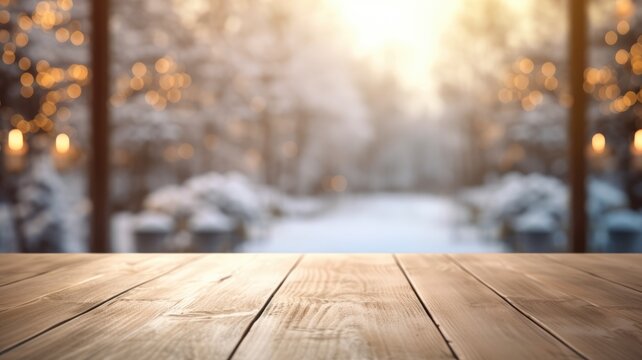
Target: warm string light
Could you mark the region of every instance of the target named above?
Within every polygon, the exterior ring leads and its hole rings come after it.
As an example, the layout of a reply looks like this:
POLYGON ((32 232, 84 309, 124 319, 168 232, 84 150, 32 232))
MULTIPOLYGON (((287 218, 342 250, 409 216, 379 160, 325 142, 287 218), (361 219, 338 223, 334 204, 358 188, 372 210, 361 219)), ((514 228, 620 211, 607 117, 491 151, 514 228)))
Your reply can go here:
MULTIPOLYGON (((520 59, 513 64, 513 72, 509 73, 506 78, 505 85, 498 93, 498 99, 503 103, 519 102, 524 111, 532 111, 543 102, 545 93, 555 94, 559 87, 559 81, 556 76, 557 68, 553 62, 547 61, 537 65, 532 59, 524 57, 520 59)), ((560 93, 558 96, 561 103, 565 105, 565 95, 560 93)))
MULTIPOLYGON (((16 3, 9 0, 0 0, 0 23, 9 25, 4 29, 0 29, 0 57, 3 63, 16 68, 20 96, 26 100, 37 96, 37 113, 31 118, 27 118, 16 109, 7 109, 11 114, 9 120, 14 128, 7 135, 7 144, 8 154, 15 158, 22 158, 28 149, 25 139, 28 133, 51 132, 57 127, 53 120, 67 122, 71 116, 71 110, 64 104, 72 102, 82 95, 84 86, 89 83, 90 71, 86 65, 76 63, 62 65, 52 64, 43 59, 33 59, 19 50, 32 45, 30 34, 35 29, 51 34, 57 42, 69 44, 73 46, 84 46, 86 38, 81 29, 81 22, 71 18, 71 11, 74 5, 73 0, 42 0, 37 2, 31 13, 15 11, 10 7, 16 3)), ((67 158, 71 150, 71 139, 67 133, 60 133, 54 138, 53 151, 61 159, 67 158)))
POLYGON ((148 65, 142 62, 137 62, 132 65, 130 70, 130 74, 119 77, 116 83, 116 90, 111 99, 112 106, 119 106, 125 103, 128 98, 136 94, 142 94, 147 104, 151 106, 157 111, 163 110, 171 103, 177 103, 183 99, 183 90, 190 86, 192 81, 191 76, 184 72, 178 71, 179 65, 171 58, 166 56, 158 59, 152 64, 148 65))

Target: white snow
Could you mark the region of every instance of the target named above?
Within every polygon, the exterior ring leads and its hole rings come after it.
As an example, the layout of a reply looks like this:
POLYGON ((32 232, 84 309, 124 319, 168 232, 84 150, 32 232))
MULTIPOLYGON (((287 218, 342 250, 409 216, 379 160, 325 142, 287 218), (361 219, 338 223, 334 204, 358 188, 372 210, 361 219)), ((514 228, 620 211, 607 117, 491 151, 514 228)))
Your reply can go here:
POLYGON ((523 214, 517 215, 512 222, 513 229, 520 232, 538 231, 545 232, 554 232, 559 226, 559 225, 549 212, 538 210, 533 210, 523 214))
POLYGON ((207 211, 203 211, 193 215, 192 216, 189 221, 189 227, 191 231, 200 232, 227 232, 233 230, 236 224, 236 221, 223 213, 216 211, 209 210, 207 211))
POLYGON ((642 232, 642 216, 633 210, 625 209, 618 210, 605 214, 605 223, 608 229, 615 230, 625 230, 635 232, 642 232))
POLYGON ((138 231, 147 231, 168 233, 173 230, 174 222, 172 217, 166 214, 151 211, 147 211, 140 214, 136 216, 135 229, 138 231))
POLYGON ((334 206, 318 216, 303 218, 284 218, 273 223, 266 236, 249 241, 243 244, 241 251, 248 252, 491 252, 506 251, 500 243, 485 241, 479 232, 464 223, 466 214, 463 208, 450 200, 437 196, 414 194, 378 194, 376 195, 348 196, 338 200, 334 206))

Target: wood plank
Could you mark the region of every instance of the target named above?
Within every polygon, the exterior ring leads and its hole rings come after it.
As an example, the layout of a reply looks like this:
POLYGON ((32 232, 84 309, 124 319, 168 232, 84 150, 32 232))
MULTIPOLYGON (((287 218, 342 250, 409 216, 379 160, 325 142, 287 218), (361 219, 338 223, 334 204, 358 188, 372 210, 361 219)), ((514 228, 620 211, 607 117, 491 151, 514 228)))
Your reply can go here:
POLYGON ((59 268, 84 262, 100 257, 105 255, 89 254, 67 254, 63 256, 59 254, 0 254, 0 286, 2 286, 44 274, 59 268))
POLYGON ((424 304, 459 358, 482 359, 508 358, 523 359, 566 358, 580 358, 577 354, 522 314, 486 286, 463 270, 446 255, 438 255, 399 254, 398 260, 424 304))
POLYGON ((636 290, 642 292, 642 254, 551 254, 547 256, 556 261, 594 275, 636 290))
MULTIPOLYGON (((85 282, 90 282, 107 274, 128 269, 135 269, 136 264, 149 259, 149 257, 142 254, 123 254, 122 256, 116 257, 107 257, 101 256, 75 266, 58 268, 41 276, 33 277, 20 282, 7 285, 3 287, 0 293, 0 313, 14 307, 19 306, 45 296, 49 294, 57 292, 66 288, 76 286, 85 282)), ((58 255, 61 257, 66 257, 66 255, 58 255)))
POLYGON ((0 293, 0 303, 2 307, 0 314, 0 352, 1 353, 39 334, 97 306, 122 292, 169 271, 196 257, 192 255, 157 255, 151 256, 126 254, 106 257, 76 266, 64 267, 46 274, 5 286, 0 293))
POLYGON ((120 358, 145 359, 170 358, 200 358, 227 359, 244 333, 296 262, 299 255, 216 254, 204 256, 198 260, 136 288, 82 316, 54 329, 7 353, 8 358, 120 358))
POLYGON ((563 265, 541 254, 522 254, 518 256, 502 259, 506 264, 525 273, 530 277, 547 284, 548 287, 580 298, 596 306, 611 310, 642 324, 642 294, 635 290, 625 287, 574 268, 563 265))
POLYGON ((454 259, 517 308, 587 358, 603 358, 638 359, 642 350, 642 324, 607 308, 596 306, 588 301, 537 278, 510 264, 509 259, 523 255, 506 254, 494 254, 492 255, 453 255, 454 259))
POLYGON ((391 254, 371 255, 320 255, 307 255, 286 280, 261 316, 253 326, 235 354, 234 359, 278 358, 283 359, 349 359, 394 358, 453 358, 452 353, 435 325, 426 313, 391 254))

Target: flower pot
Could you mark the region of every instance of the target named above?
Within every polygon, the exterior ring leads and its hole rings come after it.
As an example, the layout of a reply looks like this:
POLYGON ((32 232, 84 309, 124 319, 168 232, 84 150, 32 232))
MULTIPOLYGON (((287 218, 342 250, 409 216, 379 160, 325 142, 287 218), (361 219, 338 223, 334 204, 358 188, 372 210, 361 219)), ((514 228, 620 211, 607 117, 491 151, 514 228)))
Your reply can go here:
POLYGON ((608 230, 608 234, 609 240, 606 247, 606 251, 609 252, 619 253, 634 252, 640 251, 642 241, 640 238, 640 232, 634 229, 625 229, 627 228, 619 229, 616 228, 608 230))
POLYGON ((192 231, 192 245, 195 251, 200 252, 229 252, 231 249, 232 241, 230 232, 212 231, 192 231))
POLYGON ((549 230, 529 230, 525 231, 520 231, 515 233, 515 242, 514 240, 515 247, 518 252, 550 252, 555 251, 555 244, 554 233, 549 230))

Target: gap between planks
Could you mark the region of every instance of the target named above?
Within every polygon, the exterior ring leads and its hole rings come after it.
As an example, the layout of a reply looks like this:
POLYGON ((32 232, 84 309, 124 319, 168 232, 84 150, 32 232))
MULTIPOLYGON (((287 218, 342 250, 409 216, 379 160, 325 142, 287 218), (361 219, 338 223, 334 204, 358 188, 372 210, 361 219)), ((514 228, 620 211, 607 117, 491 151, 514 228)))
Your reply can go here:
POLYGON ((449 259, 466 273, 493 292, 508 305, 544 331, 553 337, 576 354, 580 357, 584 359, 588 359, 588 357, 584 355, 563 339, 554 332, 549 329, 542 323, 532 316, 518 307, 511 301, 505 297, 498 291, 493 287, 485 282, 471 271, 467 268, 458 262, 454 257, 449 254, 445 254, 449 259))
POLYGON ((410 279, 406 271, 400 263, 397 254, 393 254, 393 257, 398 267, 404 276, 404 277, 413 291, 418 300, 421 304, 424 310, 441 335, 444 341, 447 345, 452 354, 455 359, 459 359, 458 355, 453 348, 451 343, 446 336, 440 324, 436 322, 434 318, 423 299, 422 299, 414 285, 410 279))
MULTIPOLYGON (((204 311, 199 310, 213 300, 220 302, 214 307, 220 307, 226 304, 220 304, 221 299, 210 291, 208 295, 198 301, 193 301, 179 293, 185 290, 193 291, 194 287, 199 288, 206 286, 216 287, 223 286, 222 290, 234 288, 226 279, 240 269, 245 269, 246 273, 243 279, 250 279, 249 275, 254 271, 261 270, 265 262, 254 263, 253 258, 260 259, 257 255, 243 257, 244 261, 237 265, 230 254, 224 262, 215 255, 211 257, 206 255, 195 261, 186 262, 185 266, 170 271, 135 287, 113 298, 106 305, 89 312, 67 325, 59 327, 30 342, 8 354, 14 358, 31 357, 40 357, 56 344, 56 338, 73 338, 76 343, 83 342, 82 337, 90 339, 89 343, 84 343, 84 348, 75 348, 77 357, 84 357, 93 354, 98 358, 106 356, 105 351, 117 344, 120 348, 120 354, 114 357, 128 357, 137 358, 134 354, 142 355, 139 350, 151 346, 158 348, 154 342, 144 343, 138 343, 136 336, 141 335, 145 338, 150 332, 155 332, 154 325, 157 320, 164 322, 163 318, 155 317, 148 318, 138 310, 132 313, 131 317, 142 322, 134 328, 129 330, 122 322, 113 322, 109 320, 114 310, 104 309, 108 306, 113 306, 117 309, 119 304, 129 308, 128 301, 140 301, 147 304, 152 294, 165 287, 164 296, 174 299, 182 299, 177 303, 166 306, 161 303, 159 308, 161 313, 171 319, 172 315, 181 316, 186 315, 188 320, 185 324, 189 326, 201 326, 191 320, 191 314, 203 315, 204 311), (181 281, 185 285, 178 289, 171 285, 176 280, 196 279, 198 280, 192 283, 181 281), (105 328, 91 328, 91 323, 104 323, 105 328), (115 339, 104 335, 103 332, 121 334, 115 339), (210 274, 203 279, 198 274, 202 273, 210 274), (215 270, 210 273, 208 269, 213 269, 213 264, 215 270), (135 347, 127 346, 136 343, 135 347), (129 340, 131 344, 124 344, 129 340)), ((286 260, 281 267, 283 271, 278 271, 277 276, 272 276, 274 285, 265 286, 265 295, 255 296, 256 306, 250 303, 255 301, 251 297, 248 305, 257 311, 263 307, 268 299, 274 294, 276 286, 285 280, 285 274, 292 270, 302 255, 294 254, 280 257, 286 260)), ((221 358, 227 358, 231 350, 251 320, 251 317, 248 322, 238 327, 241 331, 238 336, 234 336, 229 350, 224 350, 221 358)), ((53 352, 48 354, 55 357, 75 347, 65 342, 66 349, 55 348, 53 352)), ((236 322, 225 315, 221 321, 236 322)), ((172 340, 162 336, 164 346, 172 340)), ((184 339, 180 342, 189 346, 190 339, 184 339)), ((253 285, 249 280, 245 282, 245 288, 253 285)), ((121 310, 115 310, 117 314, 121 310)))
POLYGON ((261 316, 279 290, 293 271, 298 265, 301 261, 305 255, 305 254, 300 255, 281 281, 275 288, 256 315, 252 320, 245 330, 241 337, 231 352, 227 359, 231 360, 237 351, 241 344, 247 336, 251 329, 261 316))
MULTIPOLYGON (((614 280, 612 276, 606 276, 599 274, 599 271, 591 270, 587 270, 585 266, 579 266, 575 261, 567 262, 563 261, 559 254, 554 255, 546 254, 544 256, 549 259, 561 265, 580 271, 595 277, 609 282, 637 292, 642 293, 642 289, 626 284, 620 280, 614 280)), ((565 254, 561 256, 569 256, 569 254, 565 254)), ((619 256, 617 255, 611 255, 614 256, 619 256)), ((582 254, 585 256, 587 254, 582 254)))

